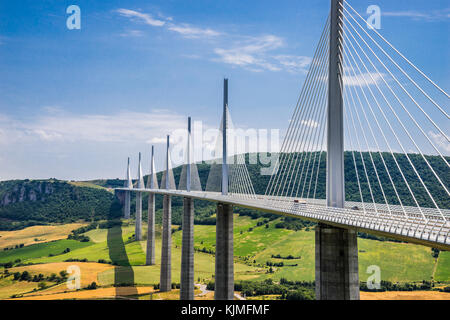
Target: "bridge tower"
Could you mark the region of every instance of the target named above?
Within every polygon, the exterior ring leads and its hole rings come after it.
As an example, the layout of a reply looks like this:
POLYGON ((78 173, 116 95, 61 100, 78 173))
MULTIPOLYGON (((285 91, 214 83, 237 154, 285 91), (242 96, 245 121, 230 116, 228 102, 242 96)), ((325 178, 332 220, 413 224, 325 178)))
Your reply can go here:
MULTIPOLYGON (((217 203, 216 234, 216 244, 215 267, 215 300, 233 300, 234 296, 234 282, 233 237, 233 210, 232 205, 224 203, 217 203)), ((228 115, 228 79, 224 79, 223 121, 222 126, 222 145, 223 149, 222 158, 222 195, 228 195, 228 174, 227 151, 227 137, 228 115)))
MULTIPOLYGON (((136 193, 136 215, 135 220, 136 218, 135 225, 135 240, 138 241, 142 240, 142 192, 138 191, 136 193)), ((141 158, 141 154, 139 151, 138 177, 137 182, 137 189, 141 189, 145 188, 143 178, 142 169, 141 158)))
MULTIPOLYGON (((180 300, 194 300, 194 200, 189 197, 183 197, 183 208, 184 206, 182 225, 182 248, 180 286, 180 300)), ((188 127, 187 150, 186 179, 186 191, 191 192, 191 117, 188 117, 188 127)))
MULTIPOLYGON (((327 179, 326 190, 327 206, 340 208, 344 207, 345 199, 344 176, 344 131, 342 86, 343 62, 343 25, 342 8, 343 0, 331 0, 330 23, 330 39, 329 62, 328 89, 327 130, 327 179)), ((356 231, 338 228, 320 223, 316 228, 315 235, 316 248, 315 250, 316 262, 315 268, 316 300, 354 300, 359 298, 358 256, 356 231)))
MULTIPOLYGON (((147 246, 146 265, 155 265, 155 193, 149 193, 148 200, 148 223, 147 242, 147 246)), ((152 146, 151 153, 150 173, 147 184, 147 189, 158 189, 158 184, 156 174, 155 164, 154 159, 154 146, 152 146)))
MULTIPOLYGON (((162 239, 161 260, 160 283, 160 291, 163 292, 167 291, 171 291, 171 247, 172 243, 171 228, 171 195, 163 195, 163 224, 162 239)), ((169 164, 170 160, 169 154, 170 138, 168 134, 167 139, 166 162, 165 185, 160 187, 169 190, 171 187, 171 173, 169 164)))
MULTIPOLYGON (((125 191, 125 195, 124 212, 124 219, 130 219, 131 207, 131 192, 129 191, 125 191)), ((124 184, 125 189, 126 188, 132 188, 133 186, 131 177, 130 166, 130 159, 128 156, 127 171, 126 180, 124 184)))

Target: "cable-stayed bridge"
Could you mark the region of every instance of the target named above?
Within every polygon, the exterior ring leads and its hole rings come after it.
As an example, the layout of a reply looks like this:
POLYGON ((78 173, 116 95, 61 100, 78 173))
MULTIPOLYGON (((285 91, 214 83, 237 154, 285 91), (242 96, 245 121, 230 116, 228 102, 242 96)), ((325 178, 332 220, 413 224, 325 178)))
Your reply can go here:
POLYGON ((202 190, 196 164, 192 159, 191 119, 188 120, 186 157, 177 188, 171 167, 168 135, 165 170, 158 186, 152 149, 151 170, 146 187, 143 178, 140 155, 137 184, 133 186, 128 160, 127 179, 124 188, 116 189, 125 193, 125 218, 130 218, 130 192, 136 192, 136 240, 142 240, 142 192, 149 192, 147 264, 154 264, 154 230, 155 194, 163 195, 163 224, 160 290, 165 291, 171 290, 171 196, 184 197, 181 287, 181 299, 193 299, 194 280, 193 259, 193 232, 194 198, 217 202, 215 299, 233 299, 234 286, 233 267, 233 206, 241 206, 277 214, 292 216, 317 222, 316 233, 316 298, 321 299, 359 299, 358 256, 356 234, 360 231, 446 250, 450 250, 450 176, 448 151, 450 144, 448 137, 449 120, 448 111, 449 95, 409 60, 376 30, 368 25, 361 15, 345 0, 331 0, 331 8, 282 144, 275 167, 264 194, 256 194, 243 154, 231 154, 228 147, 234 131, 228 104, 228 79, 224 81, 223 115, 220 126, 221 135, 216 147, 220 159, 211 165, 206 188, 202 190), (326 189, 325 194, 318 189, 326 189))

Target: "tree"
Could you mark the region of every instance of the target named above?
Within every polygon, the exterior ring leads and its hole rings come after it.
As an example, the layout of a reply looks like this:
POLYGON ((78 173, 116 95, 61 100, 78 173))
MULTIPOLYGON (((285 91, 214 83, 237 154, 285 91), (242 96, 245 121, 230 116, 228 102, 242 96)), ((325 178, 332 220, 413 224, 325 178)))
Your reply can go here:
POLYGON ((47 288, 47 283, 43 281, 41 282, 39 282, 38 286, 39 290, 43 290, 43 289, 47 288))
POLYGON ((96 289, 97 287, 97 283, 95 282, 93 282, 89 285, 88 285, 87 289, 90 290, 96 289))

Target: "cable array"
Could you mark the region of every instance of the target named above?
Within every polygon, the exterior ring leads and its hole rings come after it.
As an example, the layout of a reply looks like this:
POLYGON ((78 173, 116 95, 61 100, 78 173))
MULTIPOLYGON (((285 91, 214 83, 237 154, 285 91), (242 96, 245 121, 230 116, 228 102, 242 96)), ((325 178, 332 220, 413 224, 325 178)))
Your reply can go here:
MULTIPOLYGON (((342 30, 342 58, 341 71, 344 112, 345 168, 345 184, 346 208, 372 213, 379 218, 400 219, 404 224, 419 219, 427 223, 431 220, 448 221, 450 204, 450 169, 448 153, 450 149, 448 108, 450 96, 363 19, 361 15, 345 0, 340 9, 342 30)), ((330 22, 328 17, 280 150, 279 159, 266 189, 265 196, 272 201, 292 203, 294 198, 296 203, 324 204, 326 179, 326 118, 328 87, 329 41, 330 22)))

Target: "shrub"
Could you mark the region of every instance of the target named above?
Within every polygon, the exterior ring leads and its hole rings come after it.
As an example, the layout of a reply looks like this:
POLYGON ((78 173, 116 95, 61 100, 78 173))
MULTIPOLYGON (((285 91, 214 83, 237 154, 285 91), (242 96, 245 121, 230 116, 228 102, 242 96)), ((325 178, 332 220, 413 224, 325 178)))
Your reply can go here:
POLYGON ((95 282, 93 282, 89 285, 88 285, 87 289, 90 290, 96 289, 97 287, 97 283, 95 282))
POLYGON ((39 282, 38 287, 39 290, 43 290, 43 289, 47 288, 47 283, 43 281, 41 282, 39 282))

